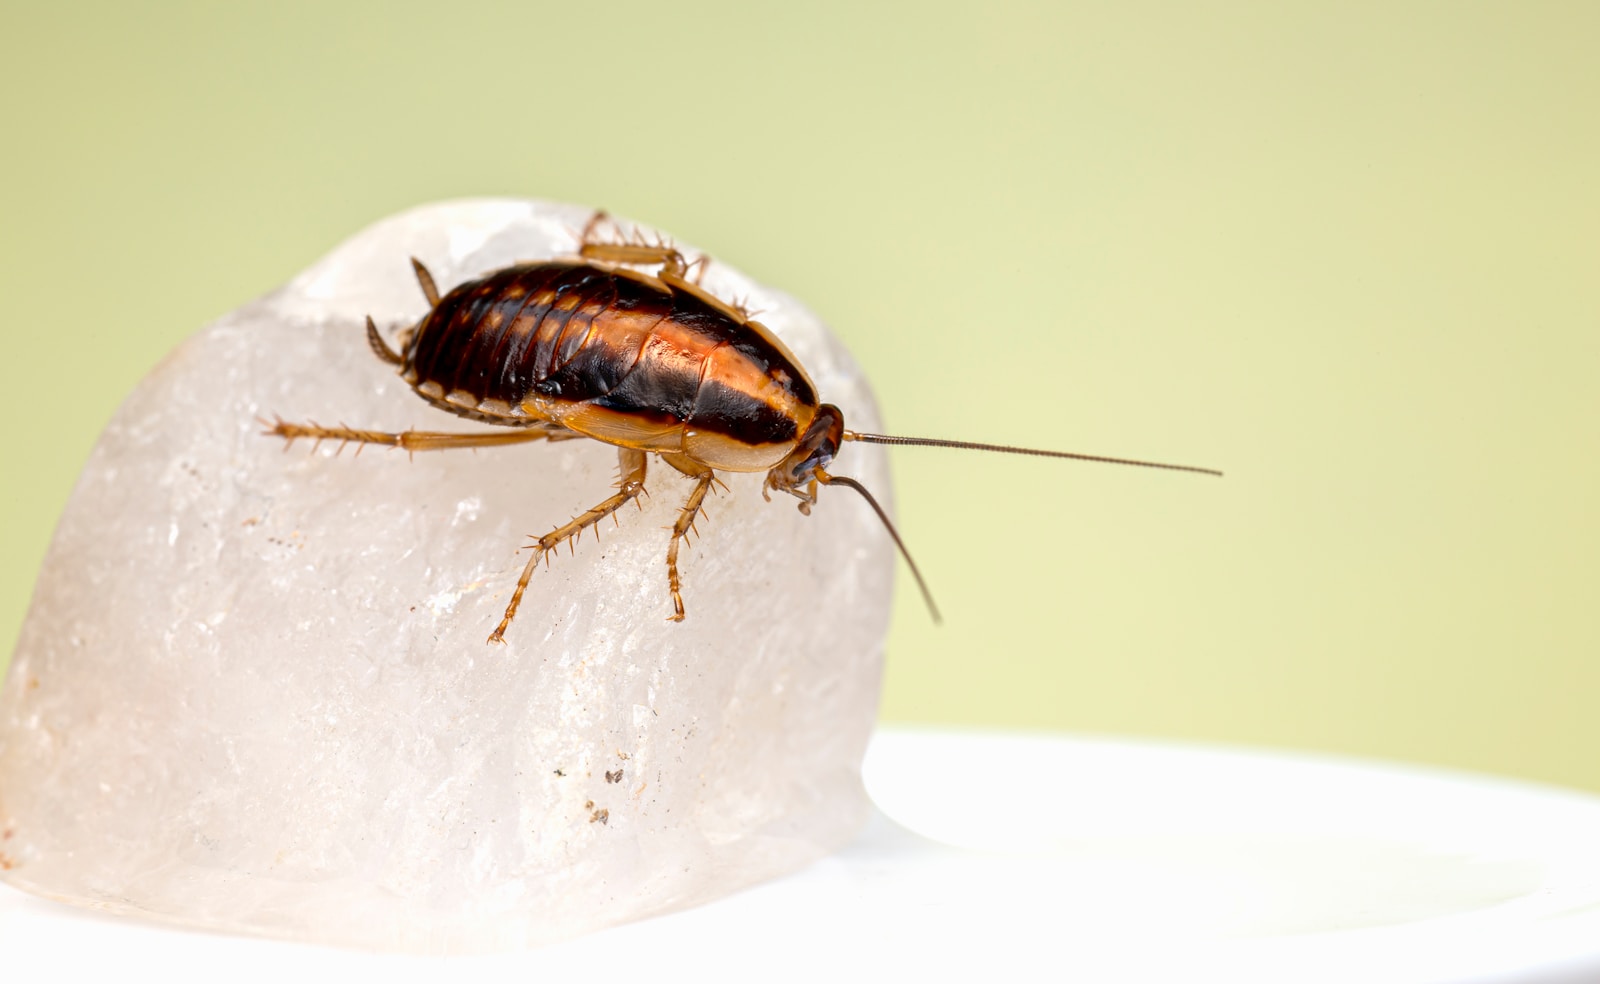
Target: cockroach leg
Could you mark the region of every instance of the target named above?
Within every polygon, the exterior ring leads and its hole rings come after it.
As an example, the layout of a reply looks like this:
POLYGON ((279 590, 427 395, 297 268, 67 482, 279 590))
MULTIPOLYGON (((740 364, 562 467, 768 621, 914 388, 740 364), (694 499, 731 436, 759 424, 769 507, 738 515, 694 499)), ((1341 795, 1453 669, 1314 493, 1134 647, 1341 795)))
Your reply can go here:
POLYGON ((665 246, 585 243, 579 252, 583 258, 612 263, 645 266, 660 265, 663 273, 681 276, 687 271, 688 266, 680 252, 673 247, 665 246))
POLYGON ((378 444, 402 449, 410 452, 497 446, 545 440, 557 441, 577 438, 583 436, 551 422, 543 422, 524 428, 489 433, 453 433, 410 430, 402 432, 384 432, 343 427, 325 427, 314 423, 296 424, 276 419, 264 433, 285 438, 287 446, 302 437, 316 442, 337 441, 341 444, 378 444))
POLYGON ((621 448, 618 453, 622 477, 619 491, 602 502, 562 526, 539 538, 523 571, 501 621, 487 640, 491 643, 504 643, 503 634, 514 618, 535 567, 553 549, 614 512, 629 501, 636 499, 643 492, 646 475, 647 453, 635 449, 621 448))
POLYGON ((680 545, 692 527, 701 510, 706 496, 717 479, 711 469, 683 455, 670 454, 661 456, 667 463, 679 471, 696 479, 696 484, 685 503, 674 526, 667 556, 669 585, 674 607, 674 614, 669 617, 670 621, 682 621, 685 617, 685 610, 680 593, 681 583, 677 562, 680 545))
MULTIPOLYGON (((611 217, 603 210, 597 210, 585 226, 581 236, 579 255, 584 258, 620 264, 661 267, 662 272, 683 277, 694 264, 686 262, 681 252, 667 243, 623 242, 601 242, 597 229, 611 217)), ((704 256, 694 262, 702 263, 704 256)))

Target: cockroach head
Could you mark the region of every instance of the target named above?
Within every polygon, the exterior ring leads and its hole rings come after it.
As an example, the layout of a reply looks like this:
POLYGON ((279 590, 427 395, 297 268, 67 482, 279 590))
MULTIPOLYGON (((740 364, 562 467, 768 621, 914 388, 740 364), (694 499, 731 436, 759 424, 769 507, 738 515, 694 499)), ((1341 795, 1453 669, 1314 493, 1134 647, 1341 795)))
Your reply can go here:
POLYGON ((809 426, 791 454, 773 470, 771 478, 773 486, 799 487, 813 481, 818 470, 826 468, 833 460, 844 438, 844 424, 842 412, 832 404, 820 405, 809 426))

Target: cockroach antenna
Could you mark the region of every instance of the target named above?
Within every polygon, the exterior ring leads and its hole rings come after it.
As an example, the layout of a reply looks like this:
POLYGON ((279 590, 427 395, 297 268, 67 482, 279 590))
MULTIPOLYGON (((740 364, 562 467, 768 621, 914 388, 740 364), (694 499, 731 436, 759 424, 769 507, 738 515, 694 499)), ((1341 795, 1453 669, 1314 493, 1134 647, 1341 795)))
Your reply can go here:
MULTIPOLYGON (((841 440, 886 445, 942 447, 1057 458, 1197 473, 1221 477, 1222 471, 1202 467, 1010 446, 940 439, 908 437, 861 433, 844 430, 841 440)), ((942 619, 927 584, 886 512, 867 489, 853 479, 828 474, 819 469, 814 473, 820 483, 844 485, 855 490, 866 500, 879 517, 908 566, 919 588, 935 624, 942 624, 942 619)))
POLYGON ((832 475, 818 469, 815 474, 819 482, 825 485, 843 485, 856 491, 865 499, 880 519, 908 566, 919 588, 935 624, 942 624, 942 617, 923 577, 900 536, 886 512, 868 490, 858 482, 848 477, 832 475))
POLYGON ((1223 477, 1223 472, 1215 469, 1193 466, 1019 447, 950 440, 872 434, 844 431, 842 440, 887 445, 944 447, 1076 460, 1197 473, 1223 477))

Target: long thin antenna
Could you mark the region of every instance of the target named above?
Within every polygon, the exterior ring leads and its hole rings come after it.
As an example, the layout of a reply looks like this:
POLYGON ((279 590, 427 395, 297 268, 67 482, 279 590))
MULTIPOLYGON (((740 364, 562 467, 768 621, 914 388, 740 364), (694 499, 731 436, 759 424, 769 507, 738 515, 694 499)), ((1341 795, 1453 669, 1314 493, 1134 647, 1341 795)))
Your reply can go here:
POLYGON ((857 491, 869 504, 881 520, 906 562, 919 588, 935 624, 942 624, 942 618, 924 579, 901 538, 885 511, 873 496, 858 482, 850 478, 828 474, 819 469, 814 473, 820 483, 844 485, 857 491))
POLYGON ((977 450, 1026 455, 1059 458, 1197 473, 1221 477, 1224 473, 1214 469, 1192 466, 1073 453, 962 441, 870 434, 844 431, 843 440, 885 445, 924 446, 977 450))

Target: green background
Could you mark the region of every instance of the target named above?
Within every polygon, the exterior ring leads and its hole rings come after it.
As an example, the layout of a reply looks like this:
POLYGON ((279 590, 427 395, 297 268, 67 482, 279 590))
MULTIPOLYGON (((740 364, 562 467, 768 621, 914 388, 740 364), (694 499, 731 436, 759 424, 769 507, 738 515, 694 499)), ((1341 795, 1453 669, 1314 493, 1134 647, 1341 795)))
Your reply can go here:
POLYGON ((902 528, 948 616, 937 629, 903 580, 889 648, 887 719, 1198 738, 1402 758, 1600 787, 1600 4, 1509 3, 776 5, 608 2, 603 4, 6 5, 0 30, 4 302, 0 640, 14 641, 51 531, 97 433, 135 382, 187 333, 279 284, 370 221, 424 201, 484 194, 593 203, 658 226, 805 300, 838 330, 873 377, 891 430, 1224 467, 1225 479, 922 449, 893 450, 902 528))

